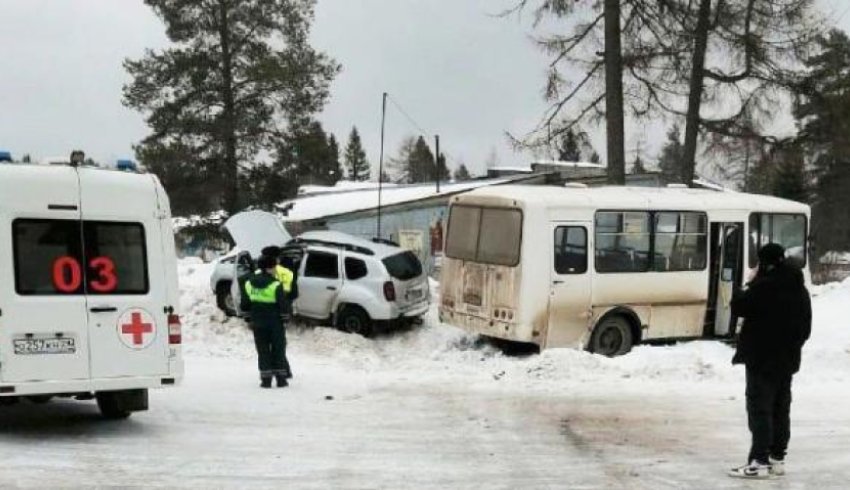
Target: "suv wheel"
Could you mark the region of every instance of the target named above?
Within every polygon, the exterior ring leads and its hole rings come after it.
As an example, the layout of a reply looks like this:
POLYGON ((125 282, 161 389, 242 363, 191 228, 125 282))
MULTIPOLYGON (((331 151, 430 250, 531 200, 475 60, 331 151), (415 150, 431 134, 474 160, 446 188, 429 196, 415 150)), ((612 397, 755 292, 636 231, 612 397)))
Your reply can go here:
POLYGON ((337 322, 337 326, 344 331, 355 333, 365 336, 370 336, 373 332, 373 322, 367 313, 361 307, 349 305, 343 308, 338 315, 337 322))
POLYGON ((236 316, 237 314, 233 297, 231 293, 231 282, 227 281, 218 283, 216 290, 216 299, 218 308, 230 317, 236 316))

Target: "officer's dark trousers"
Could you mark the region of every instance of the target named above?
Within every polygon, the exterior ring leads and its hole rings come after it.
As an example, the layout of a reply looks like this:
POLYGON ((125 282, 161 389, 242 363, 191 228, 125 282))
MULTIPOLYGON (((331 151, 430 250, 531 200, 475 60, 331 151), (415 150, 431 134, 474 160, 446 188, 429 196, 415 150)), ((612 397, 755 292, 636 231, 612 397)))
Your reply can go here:
POLYGON ((781 374, 760 372, 749 367, 746 371, 746 395, 749 428, 752 435, 752 443, 748 461, 756 460, 762 463, 767 463, 770 455, 777 459, 784 459, 790 437, 790 413, 792 374, 781 374))
POLYGON ((258 365, 261 378, 265 378, 280 374, 285 374, 289 373, 289 364, 285 354, 286 342, 285 331, 282 326, 265 327, 255 326, 253 330, 255 344, 258 356, 258 365))

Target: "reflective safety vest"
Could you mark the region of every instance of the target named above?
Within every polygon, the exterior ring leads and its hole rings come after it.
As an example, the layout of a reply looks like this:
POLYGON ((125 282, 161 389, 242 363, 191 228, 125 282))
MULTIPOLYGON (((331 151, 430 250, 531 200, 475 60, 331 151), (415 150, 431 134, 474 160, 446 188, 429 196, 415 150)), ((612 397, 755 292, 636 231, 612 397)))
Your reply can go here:
POLYGON ((275 278, 279 281, 283 288, 286 293, 291 293, 292 289, 292 285, 294 278, 294 273, 284 266, 278 265, 275 269, 275 278))
POLYGON ((263 288, 256 288, 249 280, 245 285, 246 292, 251 303, 268 304, 274 304, 277 300, 277 291, 281 284, 280 282, 275 281, 263 288))

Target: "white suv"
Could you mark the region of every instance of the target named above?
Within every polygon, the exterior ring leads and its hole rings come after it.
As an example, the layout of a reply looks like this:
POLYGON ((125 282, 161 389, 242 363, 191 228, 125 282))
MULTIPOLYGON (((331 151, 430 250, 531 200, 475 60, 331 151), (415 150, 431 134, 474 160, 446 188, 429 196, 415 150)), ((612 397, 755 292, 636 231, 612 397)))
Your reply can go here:
MULTIPOLYGON (((368 335, 378 327, 390 327, 415 321, 428 311, 430 299, 428 279, 418 258, 411 252, 390 244, 373 242, 338 232, 317 231, 305 233, 287 243, 282 254, 296 271, 298 296, 294 304, 295 314, 300 317, 325 322, 345 330, 368 335)), ((213 275, 213 289, 219 293, 227 288, 219 284, 224 280, 232 298, 219 299, 219 306, 228 314, 240 315, 239 304, 241 289, 238 285, 253 271, 253 261, 248 251, 222 259, 213 275)))

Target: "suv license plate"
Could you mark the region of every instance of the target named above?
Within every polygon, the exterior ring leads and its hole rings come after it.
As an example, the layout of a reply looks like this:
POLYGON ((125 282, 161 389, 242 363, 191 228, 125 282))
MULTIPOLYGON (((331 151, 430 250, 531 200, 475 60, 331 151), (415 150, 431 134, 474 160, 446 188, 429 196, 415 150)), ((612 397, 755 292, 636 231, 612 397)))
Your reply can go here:
POLYGON ((15 355, 21 355, 58 354, 72 354, 76 352, 75 340, 72 338, 44 338, 40 339, 17 339, 13 341, 15 355))
POLYGON ((408 290, 406 295, 408 300, 416 300, 420 299, 423 295, 423 294, 422 290, 416 289, 412 289, 414 290, 408 290))

